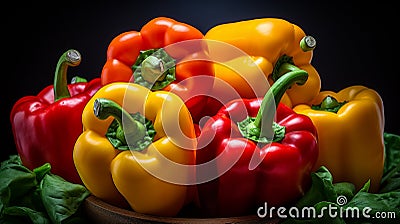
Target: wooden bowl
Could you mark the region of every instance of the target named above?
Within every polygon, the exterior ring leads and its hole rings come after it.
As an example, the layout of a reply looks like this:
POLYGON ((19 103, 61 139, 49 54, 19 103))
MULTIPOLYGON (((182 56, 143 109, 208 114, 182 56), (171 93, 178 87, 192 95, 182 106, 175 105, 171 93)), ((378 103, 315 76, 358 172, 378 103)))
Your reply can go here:
POLYGON ((219 224, 234 223, 244 223, 248 224, 257 223, 265 223, 272 224, 280 222, 278 219, 260 219, 257 215, 251 216, 232 217, 222 218, 199 218, 177 217, 160 217, 143 214, 135 212, 131 210, 122 209, 107 203, 92 195, 84 201, 83 206, 84 211, 86 214, 88 219, 94 223, 103 224, 108 224, 143 223, 157 223, 198 224, 215 223, 219 224))

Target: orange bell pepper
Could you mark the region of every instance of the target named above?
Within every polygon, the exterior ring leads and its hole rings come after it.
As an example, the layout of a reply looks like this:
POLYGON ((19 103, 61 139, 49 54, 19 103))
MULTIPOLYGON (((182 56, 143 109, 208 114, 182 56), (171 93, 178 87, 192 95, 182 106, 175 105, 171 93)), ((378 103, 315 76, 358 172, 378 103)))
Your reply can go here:
POLYGON ((101 80, 103 85, 110 83, 119 81, 126 82, 133 82, 147 87, 154 91, 159 90, 170 91, 182 98, 191 113, 194 120, 198 120, 198 114, 205 105, 205 98, 211 90, 213 85, 213 78, 196 79, 191 77, 206 76, 214 77, 214 71, 212 63, 204 59, 208 57, 206 51, 200 42, 204 36, 199 30, 192 26, 166 17, 157 17, 145 24, 140 31, 128 31, 120 34, 113 39, 108 46, 107 55, 107 60, 103 67, 101 75, 101 80))

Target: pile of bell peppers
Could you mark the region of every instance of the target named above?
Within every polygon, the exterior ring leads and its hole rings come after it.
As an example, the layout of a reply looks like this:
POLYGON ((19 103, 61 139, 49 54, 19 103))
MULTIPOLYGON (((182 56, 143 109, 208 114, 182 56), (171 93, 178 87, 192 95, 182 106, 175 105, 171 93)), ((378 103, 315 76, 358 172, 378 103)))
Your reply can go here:
POLYGON ((321 90, 321 78, 311 63, 316 40, 295 24, 276 18, 263 18, 217 25, 204 34, 191 25, 166 17, 157 17, 144 24, 140 31, 127 31, 116 36, 110 43, 106 52, 106 61, 98 78, 67 84, 67 67, 78 65, 81 59, 77 50, 68 50, 60 58, 55 71, 54 85, 48 86, 36 96, 24 96, 13 106, 10 117, 17 150, 24 165, 31 169, 50 162, 54 173, 72 182, 81 183, 95 196, 113 205, 146 214, 161 216, 177 216, 187 204, 195 204, 201 214, 208 217, 222 217, 255 214, 256 208, 266 202, 273 206, 290 206, 301 198, 310 187, 312 173, 322 166, 328 167, 335 182, 350 182, 360 189, 366 181, 371 180, 371 191, 378 191, 385 159, 383 136, 384 124, 383 103, 377 92, 364 86, 350 86, 337 93, 321 90), (229 54, 221 48, 239 50, 241 54, 229 54))

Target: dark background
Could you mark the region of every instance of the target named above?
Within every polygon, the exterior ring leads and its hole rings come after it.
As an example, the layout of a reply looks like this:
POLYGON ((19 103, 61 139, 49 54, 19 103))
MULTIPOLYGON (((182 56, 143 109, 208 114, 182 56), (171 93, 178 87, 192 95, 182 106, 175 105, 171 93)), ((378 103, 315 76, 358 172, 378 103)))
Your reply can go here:
POLYGON ((397 57, 399 41, 395 33, 398 29, 396 7, 383 1, 379 1, 375 4, 369 3, 356 4, 349 1, 274 1, 249 0, 241 1, 160 1, 154 0, 141 2, 131 1, 122 2, 112 1, 97 3, 74 3, 70 2, 44 3, 33 1, 29 4, 16 1, 10 2, 8 7, 2 7, 2 59, 1 118, 2 136, 0 154, 2 160, 16 153, 9 117, 12 106, 18 99, 26 95, 35 95, 42 89, 53 82, 54 69, 60 55, 72 47, 81 53, 82 59, 80 66, 69 69, 69 76, 79 75, 89 79, 99 76, 106 57, 107 46, 115 36, 125 31, 138 30, 148 21, 159 16, 166 16, 191 25, 206 33, 211 27, 223 23, 266 17, 282 18, 298 25, 308 34, 318 39, 312 63, 322 78, 322 89, 337 91, 348 86, 361 84, 374 89, 383 97, 385 109, 385 131, 400 134, 398 112, 398 79, 399 71, 395 69, 399 63, 397 57))

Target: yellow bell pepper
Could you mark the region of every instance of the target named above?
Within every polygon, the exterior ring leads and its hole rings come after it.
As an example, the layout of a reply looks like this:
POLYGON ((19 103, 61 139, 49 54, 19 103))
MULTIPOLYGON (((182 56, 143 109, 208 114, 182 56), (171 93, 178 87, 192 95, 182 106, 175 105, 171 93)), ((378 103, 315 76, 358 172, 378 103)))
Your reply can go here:
POLYGON ((370 192, 377 192, 379 188, 382 176, 385 158, 383 132, 384 134, 384 109, 382 100, 379 94, 372 89, 359 85, 346 87, 337 93, 330 91, 322 91, 309 105, 303 104, 298 105, 293 108, 295 112, 309 116, 314 123, 317 129, 319 146, 320 150, 318 160, 315 166, 316 169, 322 165, 326 166, 332 174, 335 182, 341 182, 343 181, 352 182, 358 190, 370 179, 370 192))
MULTIPOLYGON (((301 103, 305 103, 309 102, 319 93, 321 86, 321 82, 319 74, 311 64, 314 49, 316 45, 315 39, 310 36, 306 36, 304 31, 300 27, 285 20, 276 18, 261 18, 218 25, 210 29, 205 35, 205 39, 226 43, 238 48, 248 55, 253 59, 253 64, 257 65, 262 71, 266 79, 266 83, 271 85, 276 80, 284 73, 286 68, 280 71, 282 65, 289 63, 294 65, 307 72, 310 76, 304 85, 295 85, 287 91, 281 102, 291 107, 301 103)), ((218 60, 226 60, 226 63, 215 63, 215 77, 226 82, 235 89, 242 98, 251 98, 263 96, 268 89, 268 85, 257 85, 263 82, 260 77, 253 72, 239 71, 232 68, 243 67, 249 67, 248 57, 244 56, 239 56, 239 58, 229 58, 226 51, 216 47, 211 47, 210 51, 211 58, 218 60), (259 94, 254 94, 260 90, 260 86, 264 90, 259 94)), ((214 95, 218 96, 226 90, 221 90, 221 86, 214 86, 214 95)), ((217 44, 210 43, 211 46, 215 46, 217 44)), ((238 54, 229 54, 234 57, 238 54)))
POLYGON ((111 204, 122 207, 128 203, 133 210, 141 213, 162 216, 175 216, 188 201, 191 191, 189 185, 180 184, 193 178, 194 174, 190 169, 172 169, 170 164, 195 165, 195 150, 197 142, 191 115, 181 98, 171 92, 163 91, 153 92, 145 87, 131 83, 116 82, 104 86, 98 90, 83 110, 82 119, 84 130, 77 140, 73 152, 73 158, 78 172, 84 184, 93 195, 111 204), (165 174, 180 178, 179 180, 168 179, 165 174))

